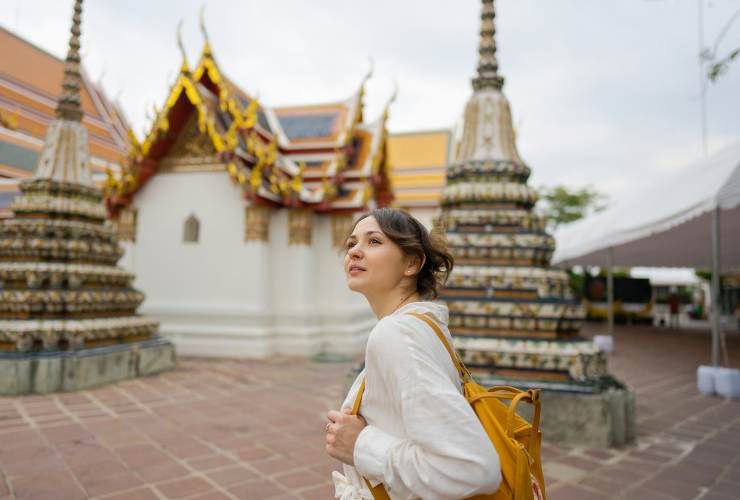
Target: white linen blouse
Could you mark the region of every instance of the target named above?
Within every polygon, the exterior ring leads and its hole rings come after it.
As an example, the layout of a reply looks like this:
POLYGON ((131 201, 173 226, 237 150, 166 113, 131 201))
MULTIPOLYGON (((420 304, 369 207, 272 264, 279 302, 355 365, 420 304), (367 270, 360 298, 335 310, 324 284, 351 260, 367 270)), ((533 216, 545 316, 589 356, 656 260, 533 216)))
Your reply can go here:
POLYGON ((343 474, 336 471, 332 474, 335 487, 335 498, 342 500, 373 500, 372 495, 362 477, 366 477, 373 486, 382 482, 392 500, 425 499, 460 499, 479 494, 494 492, 500 484, 501 474, 498 454, 462 393, 461 380, 447 351, 433 330, 421 320, 406 313, 423 313, 433 318, 452 344, 447 324, 448 311, 446 306, 431 302, 415 302, 406 305, 378 322, 369 335, 365 356, 365 369, 359 374, 342 405, 342 409, 352 408, 362 379, 366 376, 366 386, 359 412, 369 424, 359 434, 354 450, 354 466, 343 465, 343 474))

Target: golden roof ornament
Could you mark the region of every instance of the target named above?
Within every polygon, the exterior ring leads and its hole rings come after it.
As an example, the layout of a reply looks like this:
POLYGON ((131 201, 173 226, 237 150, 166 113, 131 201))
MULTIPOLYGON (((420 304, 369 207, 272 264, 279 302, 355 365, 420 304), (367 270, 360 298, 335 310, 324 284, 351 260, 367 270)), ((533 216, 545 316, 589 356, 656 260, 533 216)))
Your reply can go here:
POLYGON ((204 15, 205 13, 205 4, 203 4, 200 9, 199 16, 199 27, 204 40, 203 56, 212 57, 212 52, 208 35, 205 25, 204 15))
POLYGON ((190 70, 186 53, 182 39, 182 28, 183 22, 184 21, 180 20, 177 27, 176 34, 176 39, 178 47, 181 53, 182 59, 181 68, 180 72, 186 74, 190 73, 190 70))
POLYGON ((243 114, 244 126, 249 129, 253 128, 257 122, 257 113, 259 105, 257 97, 254 97, 250 102, 243 114))
POLYGON ((300 160, 298 167, 298 171, 291 181, 290 184, 291 189, 296 193, 300 193, 302 189, 303 185, 303 177, 305 169, 305 162, 300 160))

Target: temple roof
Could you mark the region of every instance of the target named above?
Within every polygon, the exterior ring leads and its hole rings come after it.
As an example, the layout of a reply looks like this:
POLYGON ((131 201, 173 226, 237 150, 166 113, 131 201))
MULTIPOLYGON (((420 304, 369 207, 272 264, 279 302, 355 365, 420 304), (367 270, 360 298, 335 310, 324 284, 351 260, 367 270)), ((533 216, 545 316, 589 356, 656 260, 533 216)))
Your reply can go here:
MULTIPOLYGON (((0 26, 0 52, 4 55, 0 59, 0 180, 8 179, 0 183, 0 216, 9 215, 7 207, 11 198, 18 193, 17 180, 29 177, 33 174, 48 126, 55 117, 55 109, 62 90, 62 82, 64 74, 64 61, 0 26)), ((101 89, 88 78, 83 69, 81 95, 82 123, 88 131, 90 146, 90 166, 96 181, 103 183, 105 168, 117 171, 130 146, 127 121, 121 110, 105 96, 101 89)))
POLYGON ((232 180, 243 187, 244 197, 252 202, 278 206, 299 207, 322 212, 363 210, 373 198, 379 205, 387 205, 393 197, 385 167, 387 106, 382 116, 371 123, 363 123, 362 106, 366 76, 351 97, 333 103, 283 107, 265 106, 223 74, 206 40, 200 59, 192 71, 184 55, 180 73, 170 90, 169 96, 152 123, 151 130, 141 142, 134 142, 121 178, 109 180, 109 208, 112 214, 131 203, 135 195, 154 174, 163 169, 187 136, 199 135, 208 139, 198 147, 227 170, 232 180))

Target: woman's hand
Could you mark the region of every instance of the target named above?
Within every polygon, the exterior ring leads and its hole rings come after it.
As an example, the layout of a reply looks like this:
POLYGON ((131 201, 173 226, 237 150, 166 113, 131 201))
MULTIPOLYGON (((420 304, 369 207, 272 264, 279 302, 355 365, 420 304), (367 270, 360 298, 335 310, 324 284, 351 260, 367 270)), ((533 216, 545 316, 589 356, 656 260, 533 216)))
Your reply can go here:
POLYGON ((364 418, 358 415, 351 415, 351 410, 345 408, 344 412, 334 411, 329 411, 327 415, 329 422, 326 427, 326 452, 332 457, 348 465, 354 465, 354 461, 353 456, 355 443, 360 433, 367 424, 364 418))

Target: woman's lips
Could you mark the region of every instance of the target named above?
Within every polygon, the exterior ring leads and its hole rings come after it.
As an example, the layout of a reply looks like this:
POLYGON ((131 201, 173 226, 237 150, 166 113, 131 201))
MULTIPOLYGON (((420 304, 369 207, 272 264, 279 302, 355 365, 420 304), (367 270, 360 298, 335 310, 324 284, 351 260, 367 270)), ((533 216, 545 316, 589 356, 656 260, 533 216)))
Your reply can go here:
POLYGON ((365 271, 365 269, 358 266, 351 266, 349 269, 348 273, 352 276, 356 276, 360 273, 365 271))

